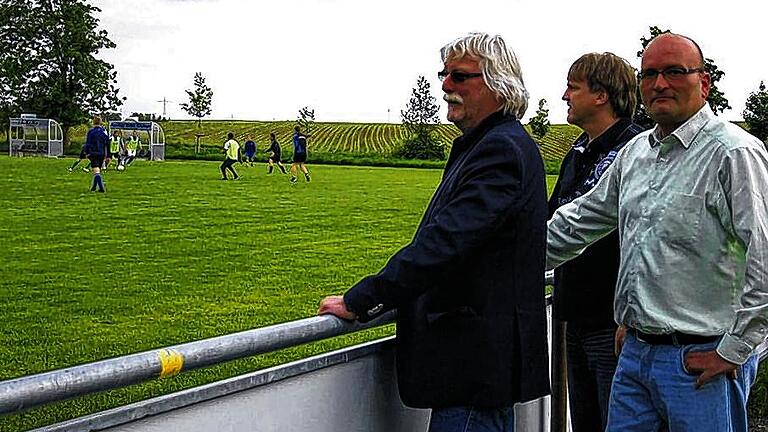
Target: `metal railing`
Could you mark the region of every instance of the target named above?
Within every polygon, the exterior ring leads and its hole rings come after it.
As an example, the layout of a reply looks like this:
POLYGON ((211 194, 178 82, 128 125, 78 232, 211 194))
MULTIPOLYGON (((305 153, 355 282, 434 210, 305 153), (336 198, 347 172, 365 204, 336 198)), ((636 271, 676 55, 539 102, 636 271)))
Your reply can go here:
POLYGON ((10 414, 35 407, 92 393, 118 388, 151 380, 175 375, 181 372, 214 365, 228 361, 266 353, 394 322, 395 314, 390 313, 366 324, 346 322, 333 316, 319 316, 202 340, 42 373, 0 382, 0 414, 10 414))
MULTIPOLYGON (((395 315, 393 311, 371 322, 364 324, 348 322, 332 316, 318 316, 188 343, 172 346, 23 377, 0 382, 0 415, 14 413, 54 402, 170 376, 186 371, 214 365, 233 360, 257 355, 375 327, 394 322, 395 315)), ((549 424, 550 432, 563 432, 567 430, 567 386, 565 368, 565 325, 552 317, 551 326, 551 367, 552 389, 549 424)), ((758 348, 761 362, 768 354, 768 346, 765 342, 758 348)), ((552 277, 550 272, 546 280, 547 285, 552 283, 552 277)), ((547 296, 547 304, 551 306, 551 297, 547 296)))

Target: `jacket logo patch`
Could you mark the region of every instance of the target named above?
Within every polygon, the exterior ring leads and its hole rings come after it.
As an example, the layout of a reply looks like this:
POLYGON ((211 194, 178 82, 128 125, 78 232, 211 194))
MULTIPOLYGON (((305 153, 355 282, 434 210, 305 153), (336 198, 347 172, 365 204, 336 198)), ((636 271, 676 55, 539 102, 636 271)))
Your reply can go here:
POLYGON ((367 313, 370 316, 376 315, 377 314, 383 309, 384 305, 382 304, 378 304, 378 305, 368 310, 367 313))

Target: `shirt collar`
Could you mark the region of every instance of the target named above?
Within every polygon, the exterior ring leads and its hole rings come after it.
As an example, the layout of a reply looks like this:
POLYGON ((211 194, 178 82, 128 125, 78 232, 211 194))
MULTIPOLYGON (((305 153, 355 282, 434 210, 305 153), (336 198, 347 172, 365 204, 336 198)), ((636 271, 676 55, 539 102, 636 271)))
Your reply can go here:
POLYGON ((658 138, 661 132, 659 126, 656 125, 649 136, 649 144, 653 149, 663 142, 679 142, 686 150, 690 147, 699 133, 707 124, 711 120, 716 118, 708 103, 705 103, 703 107, 669 135, 662 139, 658 138))
POLYGON ((596 138, 590 142, 589 137, 586 133, 582 133, 573 144, 573 149, 583 154, 593 152, 604 153, 612 149, 615 145, 619 136, 632 124, 631 119, 625 118, 621 118, 612 125, 596 138))

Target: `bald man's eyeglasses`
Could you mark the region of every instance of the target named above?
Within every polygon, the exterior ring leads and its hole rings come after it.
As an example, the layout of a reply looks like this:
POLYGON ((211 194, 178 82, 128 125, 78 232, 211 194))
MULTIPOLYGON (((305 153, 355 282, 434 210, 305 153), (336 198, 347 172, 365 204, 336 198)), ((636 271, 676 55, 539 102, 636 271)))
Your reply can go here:
POLYGON ((666 80, 673 81, 681 79, 685 76, 691 74, 704 72, 703 68, 670 67, 662 70, 650 69, 643 70, 639 74, 639 78, 644 81, 655 81, 660 73, 666 80))
POLYGON ((441 82, 445 80, 449 75, 454 83, 462 83, 471 78, 481 77, 483 73, 466 73, 458 71, 446 72, 448 71, 442 71, 438 73, 438 77, 441 82))

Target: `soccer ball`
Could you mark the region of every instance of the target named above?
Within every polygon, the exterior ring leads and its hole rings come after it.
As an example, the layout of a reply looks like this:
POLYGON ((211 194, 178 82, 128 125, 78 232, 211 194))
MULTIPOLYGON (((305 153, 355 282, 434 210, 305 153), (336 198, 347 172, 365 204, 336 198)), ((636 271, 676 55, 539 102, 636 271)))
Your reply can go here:
POLYGON ((116 169, 119 171, 123 171, 125 170, 125 166, 123 165, 118 165, 116 169))

